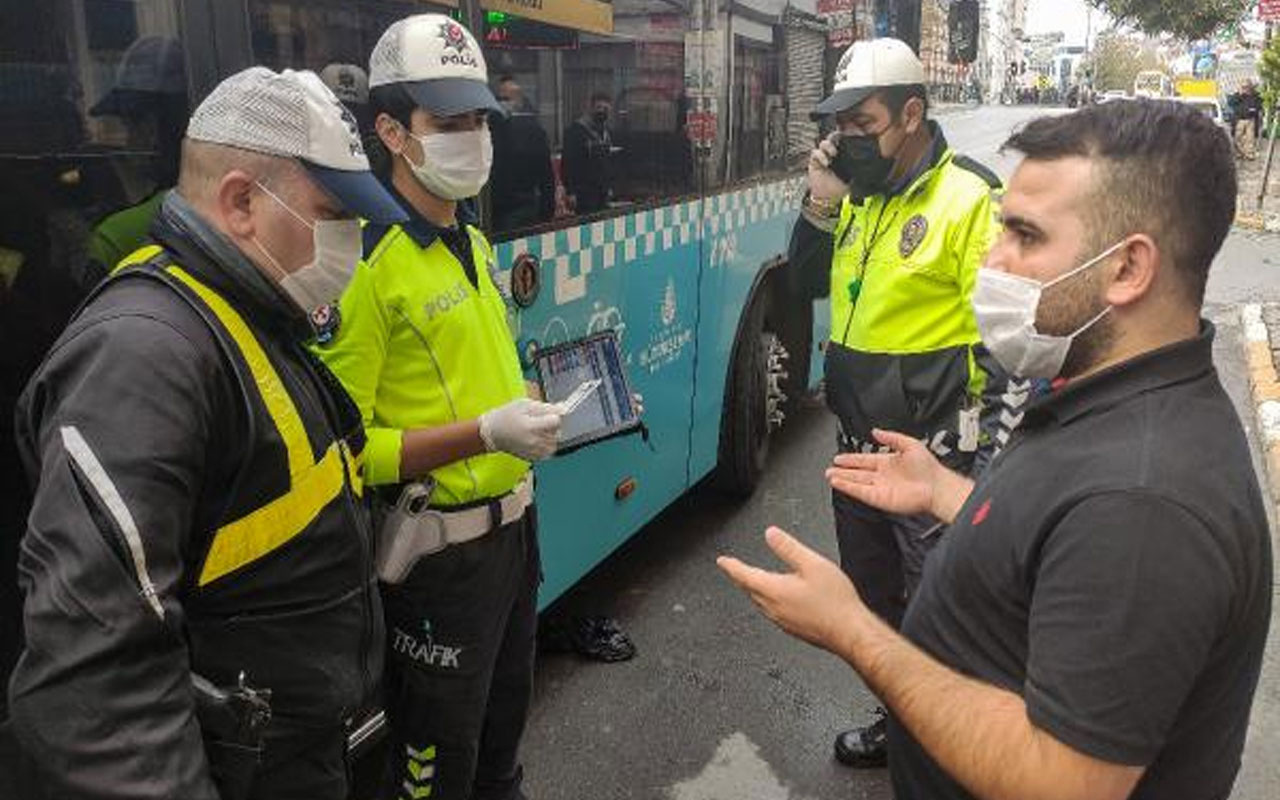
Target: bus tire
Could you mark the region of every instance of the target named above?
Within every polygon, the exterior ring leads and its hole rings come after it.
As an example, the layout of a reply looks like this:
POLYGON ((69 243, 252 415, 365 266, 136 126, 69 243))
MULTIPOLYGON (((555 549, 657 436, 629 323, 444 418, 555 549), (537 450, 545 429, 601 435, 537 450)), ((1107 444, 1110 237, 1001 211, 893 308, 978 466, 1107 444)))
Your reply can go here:
POLYGON ((753 493, 763 473, 769 451, 771 427, 769 416, 768 375, 770 349, 779 341, 777 335, 766 327, 773 294, 763 286, 753 298, 739 332, 726 385, 726 397, 721 424, 719 459, 715 480, 716 489, 733 496, 746 497, 753 493))

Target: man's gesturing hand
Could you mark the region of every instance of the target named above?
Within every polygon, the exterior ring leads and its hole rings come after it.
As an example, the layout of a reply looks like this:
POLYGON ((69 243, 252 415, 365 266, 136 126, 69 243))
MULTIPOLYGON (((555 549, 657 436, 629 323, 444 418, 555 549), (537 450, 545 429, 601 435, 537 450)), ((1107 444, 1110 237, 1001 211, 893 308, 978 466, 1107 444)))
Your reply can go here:
POLYGON ((788 633, 814 645, 830 650, 837 650, 844 623, 863 605, 853 585, 838 566, 807 547, 781 529, 770 527, 766 533, 766 540, 772 550, 793 571, 786 573, 775 573, 748 565, 733 557, 722 556, 716 560, 718 565, 739 587, 743 588, 766 616, 788 633))
POLYGON ((955 473, 943 466, 922 442, 905 435, 889 431, 873 430, 873 438, 890 449, 887 453, 844 453, 835 457, 833 466, 826 471, 826 476, 832 488, 855 500, 884 511, 900 514, 930 513, 949 524, 971 492, 973 485, 971 480, 955 473))
POLYGON ((826 476, 832 488, 851 498, 884 511, 901 514, 925 513, 932 510, 937 473, 944 469, 923 443, 906 435, 876 429, 873 434, 876 441, 890 449, 888 453, 842 453, 835 457, 833 466, 827 469, 826 476))

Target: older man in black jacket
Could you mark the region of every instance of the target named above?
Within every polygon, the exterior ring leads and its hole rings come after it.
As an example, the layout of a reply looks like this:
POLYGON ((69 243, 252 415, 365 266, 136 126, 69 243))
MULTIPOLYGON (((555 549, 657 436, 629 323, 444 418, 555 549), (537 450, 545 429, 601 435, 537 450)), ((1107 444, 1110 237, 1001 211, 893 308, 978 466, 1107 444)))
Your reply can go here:
POLYGON ((303 348, 314 323, 330 329, 338 323, 327 304, 340 294, 360 252, 359 224, 352 214, 393 221, 403 214, 369 172, 354 120, 313 73, 275 73, 259 66, 228 78, 201 104, 190 121, 177 190, 165 197, 152 233, 157 243, 135 253, 116 276, 100 286, 55 345, 18 402, 18 445, 36 492, 18 562, 26 642, 9 688, 14 733, 31 774, 22 783, 33 796, 88 798, 345 798, 345 742, 351 717, 370 702, 381 670, 382 620, 371 563, 369 527, 360 503, 361 418, 336 382, 303 348), (245 686, 258 691, 245 716, 196 701, 245 686))

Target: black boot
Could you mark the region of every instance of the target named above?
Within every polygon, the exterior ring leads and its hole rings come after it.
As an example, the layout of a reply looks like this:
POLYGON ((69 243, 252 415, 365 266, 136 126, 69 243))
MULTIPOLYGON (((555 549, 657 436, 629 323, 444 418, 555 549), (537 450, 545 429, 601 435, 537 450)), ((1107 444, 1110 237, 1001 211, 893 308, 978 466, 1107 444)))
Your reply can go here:
POLYGON ((842 732, 835 738, 834 751, 836 759, 846 765, 859 768, 879 768, 887 766, 887 713, 883 707, 877 707, 874 712, 876 719, 867 726, 842 732))

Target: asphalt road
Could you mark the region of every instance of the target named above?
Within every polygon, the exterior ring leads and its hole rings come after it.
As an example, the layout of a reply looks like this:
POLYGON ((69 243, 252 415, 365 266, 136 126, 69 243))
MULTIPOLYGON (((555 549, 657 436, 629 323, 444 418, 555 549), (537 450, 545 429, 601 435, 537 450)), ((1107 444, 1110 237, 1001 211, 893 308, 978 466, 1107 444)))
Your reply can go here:
MULTIPOLYGON (((713 562, 718 553, 732 553, 758 563, 770 563, 761 535, 767 524, 781 525, 832 557, 835 553, 829 495, 820 474, 834 451, 834 425, 818 402, 809 400, 777 436, 764 483, 749 501, 731 504, 708 492, 694 492, 676 504, 567 595, 557 607, 573 612, 614 615, 637 644, 640 654, 632 661, 611 665, 587 662, 570 655, 547 655, 539 659, 535 704, 525 741, 526 789, 531 800, 654 798, 665 800, 807 800, 811 798, 891 798, 886 771, 851 771, 831 759, 832 736, 877 704, 852 671, 839 661, 777 632, 720 574, 713 562)), ((1206 313, 1219 327, 1216 355, 1220 372, 1252 433, 1238 312, 1239 302, 1280 299, 1280 239, 1233 233, 1211 280, 1206 313)), ((1280 765, 1274 757, 1280 742, 1280 657, 1273 637, 1235 800, 1280 798, 1280 765)), ((952 145, 1008 176, 1017 159, 995 153, 1011 129, 1040 111, 991 107, 946 113, 939 118, 952 145)))

